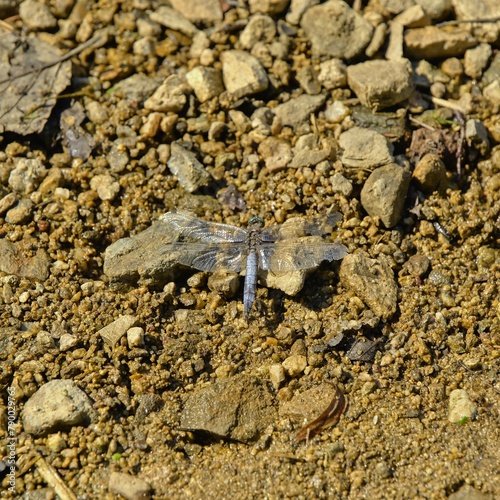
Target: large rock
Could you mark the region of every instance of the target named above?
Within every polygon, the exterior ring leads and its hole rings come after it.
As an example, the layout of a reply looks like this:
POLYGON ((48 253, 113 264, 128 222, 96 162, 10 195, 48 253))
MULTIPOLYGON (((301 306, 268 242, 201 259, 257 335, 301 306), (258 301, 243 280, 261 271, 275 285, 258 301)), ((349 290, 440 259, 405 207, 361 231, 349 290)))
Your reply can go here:
POLYGON ((346 288, 353 291, 364 303, 368 305, 375 315, 386 321, 392 317, 396 310, 397 306, 397 295, 398 287, 392 269, 384 262, 369 258, 368 254, 362 250, 353 254, 346 255, 343 260, 340 269, 339 276, 342 283, 346 288))
POLYGON ((237 98, 261 92, 267 89, 269 82, 266 71, 258 59, 245 51, 237 50, 231 50, 222 52, 220 59, 222 63, 222 70, 223 80, 227 91, 237 98))
POLYGON ((402 216, 404 205, 411 178, 410 171, 394 163, 375 169, 365 183, 361 192, 361 202, 363 207, 371 217, 379 217, 386 228, 392 228, 398 223, 402 216))
POLYGON ((91 401, 85 393, 71 380, 55 379, 43 385, 27 402, 22 413, 23 426, 26 432, 37 436, 66 429, 78 425, 88 425, 97 417, 91 401))
POLYGON ((302 18, 301 25, 305 32, 308 39, 311 43, 313 52, 317 55, 326 55, 332 57, 350 59, 360 55, 370 41, 373 31, 372 25, 344 2, 340 0, 329 0, 328 2, 312 7, 306 11, 302 18))
POLYGON ((180 428, 185 430, 203 432, 219 438, 223 438, 246 442, 258 439, 261 433, 275 420, 276 410, 273 403, 274 397, 265 383, 255 377, 246 375, 237 375, 197 390, 187 400, 181 415, 180 428))
POLYGON ((412 69, 409 61, 405 59, 400 59, 389 61, 377 60, 367 61, 356 65, 352 65, 347 68, 347 77, 349 85, 364 106, 377 110, 397 104, 407 99, 413 91, 412 69))

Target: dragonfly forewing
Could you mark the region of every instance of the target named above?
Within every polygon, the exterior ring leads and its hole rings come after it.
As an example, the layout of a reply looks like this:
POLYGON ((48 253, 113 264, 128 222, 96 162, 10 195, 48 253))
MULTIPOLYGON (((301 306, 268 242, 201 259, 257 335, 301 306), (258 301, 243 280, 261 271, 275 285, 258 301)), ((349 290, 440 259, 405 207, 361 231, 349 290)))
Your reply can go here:
POLYGON ((216 243, 243 242, 247 238, 248 231, 237 227, 218 223, 208 222, 193 216, 184 212, 169 212, 160 217, 161 223, 167 225, 176 239, 182 239, 182 241, 190 241, 195 242, 199 241, 216 243))

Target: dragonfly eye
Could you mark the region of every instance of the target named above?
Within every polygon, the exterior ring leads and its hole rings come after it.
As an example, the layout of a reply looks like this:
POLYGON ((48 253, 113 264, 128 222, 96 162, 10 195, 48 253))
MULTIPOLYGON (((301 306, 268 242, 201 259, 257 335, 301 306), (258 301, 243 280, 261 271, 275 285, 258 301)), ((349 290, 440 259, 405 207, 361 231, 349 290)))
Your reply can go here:
POLYGON ((251 226, 256 226, 260 228, 264 227, 264 221, 262 218, 255 216, 249 219, 248 225, 251 226))

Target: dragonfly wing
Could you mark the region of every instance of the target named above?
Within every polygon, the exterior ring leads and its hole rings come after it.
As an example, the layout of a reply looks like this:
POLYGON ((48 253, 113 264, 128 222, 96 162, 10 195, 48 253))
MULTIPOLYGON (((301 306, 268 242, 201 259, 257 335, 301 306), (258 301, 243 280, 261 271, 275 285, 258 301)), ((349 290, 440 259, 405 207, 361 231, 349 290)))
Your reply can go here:
POLYGON ((287 272, 314 268, 320 265, 321 261, 330 261, 342 259, 348 253, 347 249, 343 244, 335 242, 327 242, 315 237, 311 237, 293 241, 278 241, 275 243, 262 243, 259 247, 258 251, 260 268, 274 272, 287 272))
POLYGON ((287 220, 284 224, 271 226, 262 231, 261 237, 263 242, 283 241, 288 239, 297 238, 308 236, 321 236, 333 233, 336 224, 342 219, 342 215, 338 212, 334 212, 324 216, 312 217, 308 218, 296 217, 287 220))
POLYGON ((175 238, 184 241, 215 243, 232 242, 243 242, 247 236, 248 232, 244 229, 229 225, 204 221, 185 212, 168 212, 159 218, 161 223, 166 225, 172 232, 175 238))
POLYGON ((178 242, 170 245, 174 260, 180 264, 203 271, 213 272, 215 271, 236 272, 240 272, 244 269, 246 261, 246 256, 248 252, 246 245, 242 243, 202 243, 178 242))

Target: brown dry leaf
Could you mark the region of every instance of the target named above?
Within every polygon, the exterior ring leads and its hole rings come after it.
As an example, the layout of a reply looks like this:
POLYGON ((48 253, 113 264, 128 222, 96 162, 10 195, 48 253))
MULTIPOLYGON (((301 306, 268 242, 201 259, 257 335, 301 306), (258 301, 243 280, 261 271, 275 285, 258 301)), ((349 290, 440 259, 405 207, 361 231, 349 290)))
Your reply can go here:
POLYGON ((423 127, 413 131, 411 144, 407 152, 408 157, 412 163, 417 163, 421 158, 427 154, 432 153, 437 155, 445 161, 456 161, 457 148, 460 141, 460 134, 450 129, 439 129, 431 130, 423 127))
POLYGON ((335 396, 325 411, 314 420, 301 428, 297 433, 295 437, 297 441, 308 439, 316 435, 325 428, 337 424, 342 414, 346 408, 346 400, 344 395, 340 389, 337 386, 335 396))
POLYGON ((0 73, 2 77, 0 81, 0 133, 12 132, 24 135, 36 133, 40 133, 45 125, 56 102, 56 97, 69 85, 71 78, 71 64, 69 60, 51 65, 50 63, 59 59, 62 54, 57 48, 36 38, 23 39, 12 33, 1 33, 0 38, 0 73))

